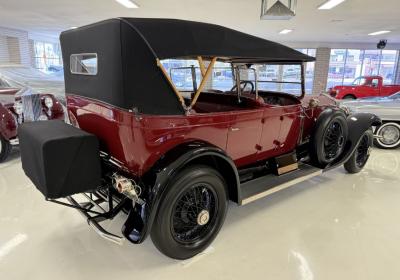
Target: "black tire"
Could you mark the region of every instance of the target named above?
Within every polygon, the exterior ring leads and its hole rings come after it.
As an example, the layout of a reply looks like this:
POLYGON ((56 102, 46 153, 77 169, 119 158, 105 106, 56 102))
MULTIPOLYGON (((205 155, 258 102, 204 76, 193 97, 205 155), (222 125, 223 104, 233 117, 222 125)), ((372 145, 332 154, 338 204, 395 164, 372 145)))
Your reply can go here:
POLYGON ((373 140, 376 147, 383 149, 394 149, 400 147, 400 124, 393 122, 387 122, 376 128, 376 130, 375 134, 382 137, 386 135, 389 130, 391 130, 391 134, 389 139, 385 138, 381 139, 378 138, 373 140))
POLYGON ((226 216, 228 203, 228 198, 225 181, 219 172, 209 167, 202 165, 195 165, 182 170, 173 180, 173 184, 170 185, 164 194, 158 209, 156 218, 153 224, 151 232, 151 237, 156 247, 164 254, 175 259, 187 259, 196 255, 208 247, 215 238, 222 226, 226 216))
POLYGON ((356 149, 347 162, 345 162, 344 167, 347 172, 352 174, 357 173, 358 173, 363 169, 367 162, 370 156, 370 150, 372 146, 373 142, 373 134, 371 130, 367 130, 362 136, 358 145, 356 149))
POLYGON ((328 164, 336 160, 343 152, 347 140, 348 132, 348 126, 345 114, 341 111, 337 111, 327 112, 328 113, 323 112, 317 121, 315 125, 311 139, 311 157, 313 162, 320 167, 324 167, 328 164))
POLYGON ((5 139, 1 136, 0 137, 0 163, 4 162, 8 157, 11 151, 12 146, 11 145, 9 141, 5 139))
POLYGON ((354 95, 350 94, 346 95, 343 97, 343 99, 348 100, 353 100, 357 99, 354 95))

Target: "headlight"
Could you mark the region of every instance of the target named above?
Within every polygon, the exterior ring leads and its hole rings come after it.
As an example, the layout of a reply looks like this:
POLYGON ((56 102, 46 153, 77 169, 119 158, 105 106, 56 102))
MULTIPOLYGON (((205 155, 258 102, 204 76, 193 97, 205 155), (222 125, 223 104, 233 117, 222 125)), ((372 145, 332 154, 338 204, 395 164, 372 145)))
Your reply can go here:
POLYGON ((16 114, 21 115, 23 112, 23 107, 22 102, 16 102, 14 105, 14 110, 16 114))
POLYGON ((38 119, 38 121, 47 121, 48 119, 49 118, 45 115, 40 115, 38 119))
POLYGON ((350 115, 351 113, 351 108, 348 107, 348 106, 341 104, 339 106, 340 110, 341 109, 347 114, 345 115, 350 115))
POLYGON ((53 99, 49 97, 45 97, 44 101, 45 105, 48 109, 51 109, 52 108, 54 104, 53 103, 53 99))

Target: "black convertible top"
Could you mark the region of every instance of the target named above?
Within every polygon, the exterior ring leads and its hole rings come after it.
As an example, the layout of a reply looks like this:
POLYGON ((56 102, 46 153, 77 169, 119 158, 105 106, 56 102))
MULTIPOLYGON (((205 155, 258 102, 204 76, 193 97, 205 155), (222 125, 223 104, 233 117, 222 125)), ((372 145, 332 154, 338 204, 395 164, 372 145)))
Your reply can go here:
POLYGON ((293 49, 277 43, 263 39, 231 29, 217 25, 197 22, 173 19, 122 18, 120 20, 128 24, 139 33, 153 51, 154 55, 160 59, 170 58, 195 57, 199 56, 208 57, 218 57, 219 60, 232 61, 240 60, 250 64, 251 61, 264 62, 299 62, 314 61, 314 58, 306 55, 293 49))
POLYGON ((104 21, 76 29, 63 32, 60 37, 65 69, 65 75, 66 93, 80 95, 103 101, 118 107, 137 110, 142 113, 151 114, 183 114, 184 110, 165 77, 157 66, 156 59, 177 58, 194 58, 201 56, 205 59, 216 57, 221 61, 240 63, 273 63, 296 64, 315 60, 314 58, 283 45, 227 28, 219 25, 172 19, 119 18, 104 21), (80 53, 96 53, 98 57, 98 72, 96 76, 78 75, 70 73, 70 55, 80 53))

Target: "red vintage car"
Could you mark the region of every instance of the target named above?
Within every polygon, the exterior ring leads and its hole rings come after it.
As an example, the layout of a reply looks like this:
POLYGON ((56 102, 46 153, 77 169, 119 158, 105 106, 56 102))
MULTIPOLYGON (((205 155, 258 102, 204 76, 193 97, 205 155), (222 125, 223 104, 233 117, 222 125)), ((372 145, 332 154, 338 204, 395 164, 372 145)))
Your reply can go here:
POLYGON ((356 79, 354 81, 351 85, 337 86, 328 90, 331 96, 337 99, 354 99, 372 97, 383 97, 388 96, 400 91, 400 85, 384 85, 382 76, 364 76, 356 79))
MULTIPOLYGON (((27 68, 22 66, 0 66, 0 163, 6 160, 13 146, 18 145, 19 141, 18 142, 17 127, 24 122, 54 119, 64 120, 64 112, 62 106, 52 94, 43 94, 35 93, 35 89, 24 87, 24 84, 19 83, 12 78, 8 78, 7 75, 11 69, 27 68)), ((14 73, 18 73, 18 71, 13 71, 14 73)))
MULTIPOLYGON (((269 41, 216 25, 179 20, 119 18, 105 21, 62 33, 61 40, 64 62, 68 113, 73 126, 55 121, 25 124, 20 129, 22 165, 26 174, 49 201, 77 209, 86 217, 88 222, 102 237, 120 244, 125 238, 134 243, 142 243, 149 234, 159 250, 172 258, 185 259, 193 256, 205 249, 215 238, 224 221, 229 200, 243 205, 318 175, 325 171, 343 164, 349 173, 359 172, 368 161, 372 139, 371 126, 380 124, 379 118, 371 114, 348 115, 329 95, 305 96, 304 63, 315 59, 288 47, 269 41), (265 64, 298 65, 302 70, 299 95, 259 90, 257 79, 250 80, 241 76, 242 71, 248 70, 257 76, 256 66, 265 64), (177 89, 163 64, 163 59, 197 59, 201 75, 199 84, 193 83, 193 91, 184 93, 177 89), (205 87, 216 60, 231 63, 234 80, 233 88, 224 92, 205 87), (104 229, 100 222, 115 217, 120 211, 129 214, 122 228, 123 238, 104 229), (67 203, 59 198, 68 198, 67 203)), ((192 72, 194 82, 197 70, 192 72)))

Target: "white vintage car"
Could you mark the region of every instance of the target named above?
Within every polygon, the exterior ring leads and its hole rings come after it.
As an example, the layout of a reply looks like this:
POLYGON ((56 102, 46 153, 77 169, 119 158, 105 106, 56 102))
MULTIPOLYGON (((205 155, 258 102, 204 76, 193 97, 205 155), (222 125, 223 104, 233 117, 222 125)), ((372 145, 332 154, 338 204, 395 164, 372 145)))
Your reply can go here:
POLYGON ((381 126, 377 127, 375 131, 376 137, 374 142, 377 147, 385 149, 392 149, 400 147, 400 91, 387 97, 378 97, 361 99, 353 101, 342 102, 342 105, 346 106, 352 113, 365 112, 372 113, 380 117, 383 122, 381 126))

